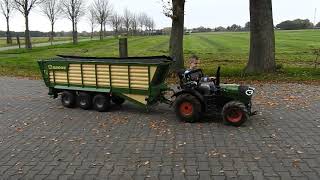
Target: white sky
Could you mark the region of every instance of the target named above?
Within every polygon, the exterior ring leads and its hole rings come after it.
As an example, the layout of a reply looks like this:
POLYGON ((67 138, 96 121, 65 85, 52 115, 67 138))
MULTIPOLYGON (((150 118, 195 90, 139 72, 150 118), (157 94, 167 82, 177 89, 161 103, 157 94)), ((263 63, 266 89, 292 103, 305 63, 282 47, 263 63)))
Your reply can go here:
MULTIPOLYGON (((204 26, 213 28, 219 26, 226 26, 234 24, 238 24, 242 26, 249 20, 249 0, 187 0, 186 5, 186 15, 185 26, 189 28, 204 26)), ((314 20, 315 8, 319 9, 316 17, 318 23, 320 20, 320 0, 273 0, 273 4, 274 20, 276 24, 285 20, 298 18, 309 19, 313 22, 314 20)), ((157 29, 158 28, 167 27, 171 26, 171 22, 169 18, 165 17, 162 13, 162 5, 161 0, 109 0, 113 5, 114 8, 117 12, 122 13, 124 8, 128 8, 133 12, 145 12, 155 19, 157 29)), ((39 10, 34 9, 30 16, 30 30, 50 31, 50 25, 47 19, 41 14, 39 10)), ((11 31, 24 31, 24 19, 19 12, 15 12, 15 13, 11 20, 11 31)), ((66 19, 61 19, 57 21, 55 28, 56 31, 71 31, 71 23, 66 19)), ((78 27, 79 31, 90 31, 89 25, 85 17, 83 17, 78 27)), ((0 29, 5 31, 6 27, 5 20, 3 16, 0 17, 0 29)), ((93 1, 91 0, 86 1, 87 6, 93 1)))

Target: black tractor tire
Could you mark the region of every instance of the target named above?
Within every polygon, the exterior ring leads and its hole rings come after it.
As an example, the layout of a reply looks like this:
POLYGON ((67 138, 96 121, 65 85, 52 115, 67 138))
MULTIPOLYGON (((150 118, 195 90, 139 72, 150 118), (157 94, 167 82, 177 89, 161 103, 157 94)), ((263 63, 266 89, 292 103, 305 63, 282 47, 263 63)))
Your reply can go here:
POLYGON ((110 106, 110 95, 108 94, 98 94, 94 96, 93 101, 93 108, 97 111, 101 112, 105 112, 105 111, 109 110, 110 106))
POLYGON ((64 107, 71 108, 75 107, 76 103, 76 96, 74 92, 70 91, 63 91, 61 95, 61 102, 64 107))
POLYGON ((92 97, 89 93, 85 92, 80 92, 78 95, 78 106, 82 109, 87 110, 91 108, 92 106, 92 97))
POLYGON ((244 123, 249 119, 249 114, 248 114, 246 106, 241 102, 237 101, 231 101, 224 105, 222 112, 222 115, 224 124, 229 125, 231 125, 237 127, 241 126, 244 123))
POLYGON ((119 106, 123 104, 125 101, 125 99, 119 96, 112 96, 112 98, 111 98, 113 103, 119 106))
POLYGON ((202 112, 201 103, 196 97, 190 94, 182 94, 177 97, 174 104, 174 109, 176 114, 179 119, 186 122, 193 123, 199 121, 201 117, 202 112))

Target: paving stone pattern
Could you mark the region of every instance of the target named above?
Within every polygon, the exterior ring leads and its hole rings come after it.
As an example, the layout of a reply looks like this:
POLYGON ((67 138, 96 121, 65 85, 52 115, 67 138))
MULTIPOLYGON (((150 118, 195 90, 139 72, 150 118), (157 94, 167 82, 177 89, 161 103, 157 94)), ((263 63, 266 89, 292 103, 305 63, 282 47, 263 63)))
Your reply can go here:
POLYGON ((179 122, 170 108, 165 105, 161 105, 148 112, 128 102, 121 107, 114 107, 110 112, 102 113, 77 109, 67 109, 62 107, 59 100, 50 99, 47 95, 47 90, 42 81, 0 77, 0 179, 149 179, 246 179, 320 179, 320 86, 296 84, 255 84, 258 93, 255 97, 255 109, 260 112, 241 127, 237 128, 223 125, 218 118, 207 118, 201 122, 192 124, 179 122))

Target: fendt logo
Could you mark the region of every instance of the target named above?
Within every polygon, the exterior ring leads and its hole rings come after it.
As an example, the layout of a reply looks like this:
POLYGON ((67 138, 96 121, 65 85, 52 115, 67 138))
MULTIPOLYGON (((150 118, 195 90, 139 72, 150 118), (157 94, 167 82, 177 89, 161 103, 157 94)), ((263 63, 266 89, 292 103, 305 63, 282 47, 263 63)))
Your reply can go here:
POLYGON ((65 70, 68 68, 65 66, 60 66, 48 65, 48 69, 51 70, 65 70))
POLYGON ((245 92, 247 96, 252 96, 254 94, 255 90, 255 88, 249 87, 249 89, 245 92))

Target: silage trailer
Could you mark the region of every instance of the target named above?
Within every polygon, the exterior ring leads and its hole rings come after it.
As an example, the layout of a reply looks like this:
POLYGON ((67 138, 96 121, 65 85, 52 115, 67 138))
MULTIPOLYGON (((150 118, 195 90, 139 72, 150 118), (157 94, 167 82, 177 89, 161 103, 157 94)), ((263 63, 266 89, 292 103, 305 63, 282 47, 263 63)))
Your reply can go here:
POLYGON ((105 58, 87 57, 65 56, 60 56, 57 58, 38 61, 44 81, 49 90, 49 94, 56 98, 61 92, 62 100, 62 104, 67 107, 74 107, 77 103, 81 108, 86 109, 93 107, 99 111, 106 111, 110 106, 111 101, 117 104, 122 104, 125 99, 139 105, 147 108, 151 105, 160 101, 166 101, 162 93, 168 89, 164 82, 169 71, 169 68, 172 63, 172 58, 164 56, 144 57, 120 58, 105 58), (111 95, 106 96, 105 94, 111 95))

